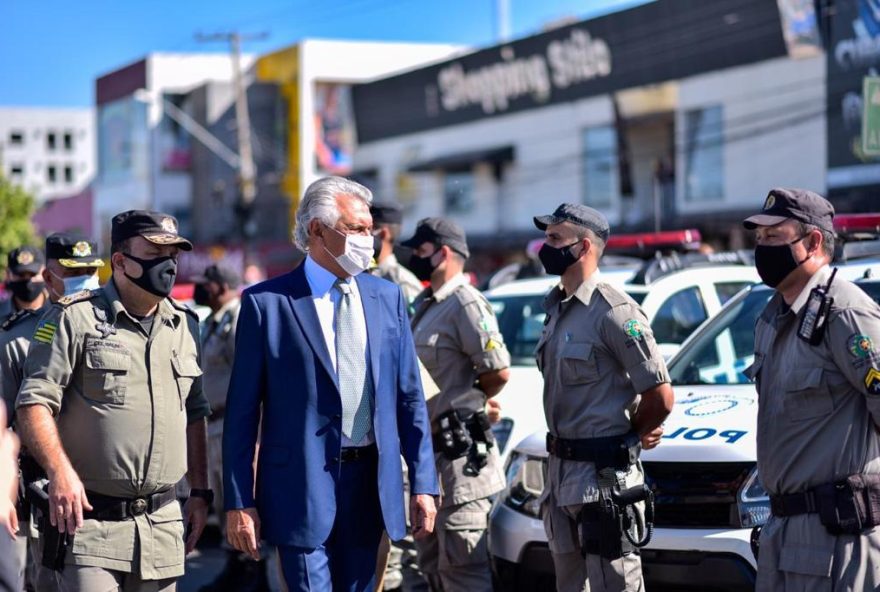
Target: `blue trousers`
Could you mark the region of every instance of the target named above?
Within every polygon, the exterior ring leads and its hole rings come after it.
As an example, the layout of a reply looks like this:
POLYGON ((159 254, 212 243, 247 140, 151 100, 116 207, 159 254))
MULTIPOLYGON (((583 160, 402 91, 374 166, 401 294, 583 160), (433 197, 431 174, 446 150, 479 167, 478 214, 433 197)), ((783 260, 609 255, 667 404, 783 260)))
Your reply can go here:
POLYGON ((289 592, 372 592, 375 585, 375 573, 378 548, 384 527, 378 495, 377 472, 377 460, 373 458, 342 463, 336 487, 336 514, 333 528, 329 537, 324 544, 314 549, 279 545, 278 550, 282 572, 289 592))

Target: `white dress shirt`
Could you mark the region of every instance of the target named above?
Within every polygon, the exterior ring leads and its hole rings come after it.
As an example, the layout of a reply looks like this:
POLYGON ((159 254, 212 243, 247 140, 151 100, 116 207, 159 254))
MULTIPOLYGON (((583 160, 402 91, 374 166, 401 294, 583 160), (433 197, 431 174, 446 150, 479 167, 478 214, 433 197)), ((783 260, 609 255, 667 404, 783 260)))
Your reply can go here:
MULTIPOLYGON (((330 358, 335 372, 337 363, 335 332, 335 314, 341 293, 333 287, 338 278, 335 274, 324 268, 309 255, 305 259, 304 270, 310 289, 312 298, 330 358)), ((356 326, 363 338, 365 359, 367 360, 367 368, 370 368, 366 322, 362 304, 357 284, 350 276, 346 281, 351 287, 351 294, 356 326)), ((359 443, 353 443, 346 435, 342 436, 342 447, 359 446, 365 446, 374 443, 374 435, 372 429, 359 443)))

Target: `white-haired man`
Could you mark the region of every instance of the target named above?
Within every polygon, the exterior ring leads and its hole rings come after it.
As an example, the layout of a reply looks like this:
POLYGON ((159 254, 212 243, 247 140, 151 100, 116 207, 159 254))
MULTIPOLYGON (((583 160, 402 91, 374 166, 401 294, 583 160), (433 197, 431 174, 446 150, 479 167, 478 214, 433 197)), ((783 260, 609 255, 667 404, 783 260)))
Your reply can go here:
POLYGON ((296 244, 308 253, 305 261, 291 272, 247 289, 242 298, 235 357, 226 408, 223 448, 225 506, 227 510, 227 536, 232 546, 257 558, 260 536, 278 547, 283 574, 289 591, 364 591, 373 589, 377 551, 383 527, 394 540, 404 537, 405 523, 401 454, 408 465, 411 490, 411 518, 416 539, 432 533, 438 484, 434 470, 430 430, 405 301, 396 285, 363 272, 373 256, 372 220, 368 209, 373 195, 365 187, 340 177, 326 177, 309 186, 297 211, 296 244), (253 460, 261 414, 262 422, 256 493, 253 460))

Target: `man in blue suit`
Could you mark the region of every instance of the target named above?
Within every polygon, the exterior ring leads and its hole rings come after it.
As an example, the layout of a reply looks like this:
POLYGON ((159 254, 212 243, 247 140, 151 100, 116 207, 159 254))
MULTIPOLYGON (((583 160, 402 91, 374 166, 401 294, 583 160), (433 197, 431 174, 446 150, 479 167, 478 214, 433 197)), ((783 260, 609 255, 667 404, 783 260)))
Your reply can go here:
POLYGON ((369 265, 373 247, 370 191, 359 184, 336 176, 315 181, 306 191, 296 215, 296 244, 308 253, 305 262, 287 274, 252 287, 244 292, 237 330, 235 358, 227 400, 223 445, 224 484, 228 542, 257 559, 260 538, 278 547, 284 577, 290 591, 358 592, 372 590, 377 550, 383 528, 395 540, 402 538, 406 530, 401 455, 408 465, 412 495, 410 511, 414 537, 423 538, 433 531, 438 484, 434 467, 430 428, 404 299, 396 285, 361 272, 369 265), (261 431, 256 488, 253 461, 259 432, 261 431))

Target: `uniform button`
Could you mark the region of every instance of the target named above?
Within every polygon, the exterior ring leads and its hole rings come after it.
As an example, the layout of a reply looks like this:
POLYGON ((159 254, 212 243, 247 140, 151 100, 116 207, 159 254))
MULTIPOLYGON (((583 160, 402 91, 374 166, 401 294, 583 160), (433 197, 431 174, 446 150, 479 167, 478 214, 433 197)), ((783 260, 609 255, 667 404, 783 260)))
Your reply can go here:
POLYGON ((334 419, 341 419, 341 414, 334 414, 334 419))
POLYGON ((339 463, 339 457, 333 457, 332 461, 335 463, 339 463))

